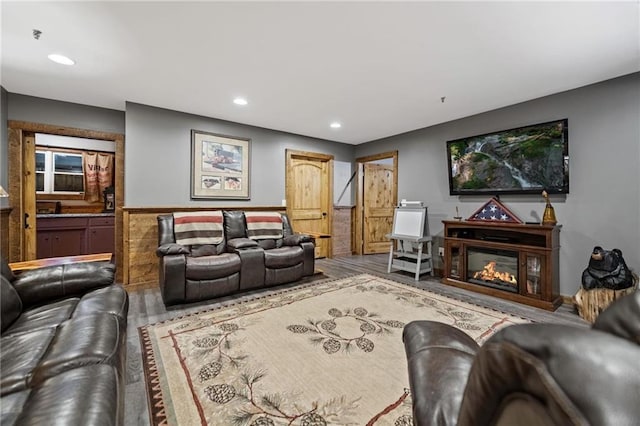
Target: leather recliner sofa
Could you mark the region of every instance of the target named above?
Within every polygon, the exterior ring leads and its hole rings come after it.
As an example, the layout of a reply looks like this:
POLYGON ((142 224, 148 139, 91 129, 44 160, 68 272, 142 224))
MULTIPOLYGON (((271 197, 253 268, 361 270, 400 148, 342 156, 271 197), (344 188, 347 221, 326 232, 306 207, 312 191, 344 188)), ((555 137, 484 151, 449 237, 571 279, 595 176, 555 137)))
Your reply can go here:
POLYGON ((517 324, 500 330, 480 347, 474 340, 460 330, 446 324, 429 321, 415 321, 406 325, 403 334, 413 406, 414 426, 435 425, 535 425, 607 425, 624 426, 639 425, 640 419, 640 291, 615 301, 601 313, 591 328, 556 324, 517 324))
POLYGON ((250 238, 247 228, 247 221, 244 211, 225 211, 221 212, 223 217, 223 237, 220 243, 208 245, 183 245, 176 242, 174 214, 158 215, 158 248, 156 252, 159 258, 159 280, 161 292, 165 305, 170 305, 201 301, 223 296, 237 292, 293 282, 303 277, 313 275, 315 266, 315 244, 313 238, 305 234, 293 233, 287 214, 279 213, 282 225, 280 238, 250 238))
POLYGON ((2 425, 62 424, 67 425, 122 425, 124 418, 124 402, 128 295, 122 286, 114 284, 115 265, 105 262, 81 263, 27 270, 15 276, 3 258, 0 278, 1 326, 0 350, 0 421, 2 425))

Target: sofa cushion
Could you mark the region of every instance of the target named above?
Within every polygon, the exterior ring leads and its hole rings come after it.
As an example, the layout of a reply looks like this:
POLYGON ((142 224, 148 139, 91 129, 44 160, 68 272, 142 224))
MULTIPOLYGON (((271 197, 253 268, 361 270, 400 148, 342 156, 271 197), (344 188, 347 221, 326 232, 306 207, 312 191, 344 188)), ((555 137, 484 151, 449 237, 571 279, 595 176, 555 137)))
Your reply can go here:
POLYGON ((227 210, 223 211, 224 223, 224 234, 227 240, 228 241, 237 238, 247 238, 246 229, 246 225, 245 216, 243 211, 230 211, 227 210))
POLYGON ((265 267, 276 269, 290 267, 303 262, 304 258, 304 253, 302 248, 298 246, 293 247, 282 247, 269 250, 265 250, 264 254, 265 258, 265 267))
POLYGON ((48 328, 18 335, 4 336, 0 339, 0 345, 2 349, 0 353, 0 395, 4 396, 9 393, 21 391, 28 388, 29 386, 33 371, 45 354, 55 336, 56 328, 48 328))
POLYGON ((0 399, 0 424, 5 425, 14 425, 24 406, 30 394, 30 390, 22 390, 24 391, 10 393, 4 396, 0 399))
POLYGON ((247 238, 235 238, 227 241, 227 244, 230 249, 235 250, 245 249, 250 248, 257 247, 258 243, 254 240, 247 238))
POLYGON ((116 315, 122 323, 126 324, 128 308, 128 296, 125 289, 119 285, 113 285, 90 292, 83 296, 78 303, 73 315, 74 318, 86 315, 91 315, 97 313, 110 313, 116 315))
POLYGON ((120 347, 123 342, 119 319, 113 314, 100 313, 88 316, 75 317, 61 325, 58 330, 55 338, 45 355, 34 371, 32 380, 37 383, 72 369, 91 364, 109 364, 117 366, 120 359, 120 351, 125 349, 120 347))
POLYGON ((5 331, 4 335, 17 334, 45 328, 49 328, 56 327, 66 320, 70 318, 74 311, 79 300, 78 298, 68 298, 60 301, 37 307, 25 310, 15 322, 5 331))
POLYGON ((195 245, 191 246, 191 251, 190 256, 196 257, 216 255, 220 254, 224 252, 224 245, 222 244, 215 245, 211 244, 206 244, 204 245, 195 245))
POLYGON ((254 239, 258 240, 263 239, 279 239, 283 237, 283 227, 281 214, 277 212, 245 212, 245 217, 247 229, 247 235, 250 239, 254 239))
POLYGON ((0 328, 3 333, 20 315, 22 310, 22 302, 17 292, 11 283, 3 276, 0 279, 0 312, 1 316, 0 323, 0 328))
POLYGON ((186 261, 186 278, 193 280, 209 280, 228 276, 240 271, 241 263, 240 258, 237 254, 227 253, 215 256, 188 257, 186 261))
POLYGON ((87 291, 113 284, 115 275, 115 265, 108 262, 89 262, 85 263, 76 263, 35 269, 22 272, 13 283, 21 298, 24 305, 27 306, 50 302, 65 297, 83 294, 87 291))
POLYGON ((23 425, 55 424, 62 425, 112 425, 123 424, 123 410, 121 393, 125 390, 119 387, 119 380, 117 371, 114 367, 102 364, 80 367, 63 373, 45 381, 34 388, 25 403, 20 414, 17 419, 16 424, 23 425))
POLYGON ((192 302, 206 300, 227 295, 238 291, 240 287, 240 273, 238 272, 231 275, 215 279, 201 280, 194 281, 187 278, 185 288, 185 296, 186 300, 192 302))
MULTIPOLYGON (((258 240, 258 246, 265 250, 270 250, 276 248, 278 248, 278 245, 274 239, 264 239, 262 240, 258 240)), ((276 241, 280 241, 282 240, 278 240, 276 241)))
POLYGON ((173 213, 174 221, 174 231, 176 243, 183 245, 187 245, 220 244, 223 240, 223 217, 221 211, 203 211, 199 212, 179 212, 173 213))

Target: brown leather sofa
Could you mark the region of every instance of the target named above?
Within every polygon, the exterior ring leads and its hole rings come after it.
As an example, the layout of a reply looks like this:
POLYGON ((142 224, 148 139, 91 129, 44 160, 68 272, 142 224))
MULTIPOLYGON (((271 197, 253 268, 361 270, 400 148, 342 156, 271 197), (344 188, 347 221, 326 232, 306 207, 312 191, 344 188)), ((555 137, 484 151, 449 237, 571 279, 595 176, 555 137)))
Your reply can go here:
POLYGON ((24 271, 15 277, 3 258, 0 281, 1 323, 0 358, 0 425, 62 424, 67 425, 122 425, 124 417, 125 364, 126 358, 126 330, 128 306, 128 296, 122 286, 114 285, 115 265, 102 262, 48 267, 24 271))
POLYGON ((158 248, 156 252, 159 258, 159 280, 161 292, 165 305, 171 305, 206 300, 242 291, 261 288, 296 281, 303 277, 313 275, 315 266, 315 248, 314 239, 307 235, 294 233, 286 214, 282 213, 282 238, 252 239, 248 237, 247 225, 244 211, 223 211, 223 241, 215 245, 181 245, 176 243, 173 214, 158 215, 158 248))
POLYGON ((613 302, 597 319, 591 328, 553 324, 526 324, 509 326, 496 333, 481 348, 465 333, 449 325, 427 321, 415 321, 406 325, 403 334, 413 406, 413 418, 415 426, 434 425, 603 425, 628 426, 640 424, 640 291, 613 302))

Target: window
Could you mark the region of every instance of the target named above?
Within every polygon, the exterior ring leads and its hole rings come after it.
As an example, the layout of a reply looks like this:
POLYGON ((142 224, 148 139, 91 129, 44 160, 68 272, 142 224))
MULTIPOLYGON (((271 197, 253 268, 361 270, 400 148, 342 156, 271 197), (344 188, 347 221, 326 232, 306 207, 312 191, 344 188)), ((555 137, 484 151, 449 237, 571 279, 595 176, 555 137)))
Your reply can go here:
POLYGON ((84 190, 83 155, 81 154, 51 150, 36 150, 36 189, 37 193, 48 194, 81 194, 84 190))

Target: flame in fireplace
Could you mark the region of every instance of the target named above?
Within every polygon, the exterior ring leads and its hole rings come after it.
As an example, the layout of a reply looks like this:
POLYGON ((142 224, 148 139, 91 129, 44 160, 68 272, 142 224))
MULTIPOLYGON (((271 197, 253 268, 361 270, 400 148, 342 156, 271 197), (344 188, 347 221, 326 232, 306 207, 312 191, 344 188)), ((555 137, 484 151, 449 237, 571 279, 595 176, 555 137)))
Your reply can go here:
POLYGON ((476 272, 473 277, 475 279, 481 279, 487 281, 499 280, 513 284, 517 284, 517 280, 515 276, 507 272, 501 272, 496 270, 496 261, 490 261, 484 266, 482 271, 476 272))

